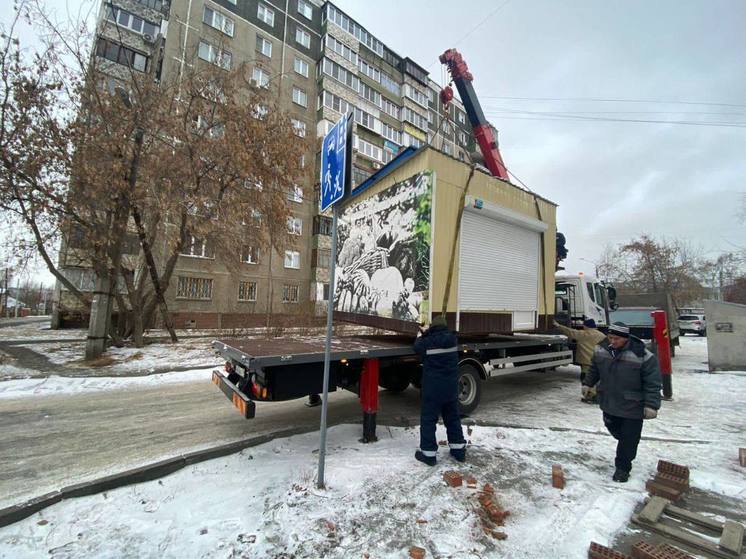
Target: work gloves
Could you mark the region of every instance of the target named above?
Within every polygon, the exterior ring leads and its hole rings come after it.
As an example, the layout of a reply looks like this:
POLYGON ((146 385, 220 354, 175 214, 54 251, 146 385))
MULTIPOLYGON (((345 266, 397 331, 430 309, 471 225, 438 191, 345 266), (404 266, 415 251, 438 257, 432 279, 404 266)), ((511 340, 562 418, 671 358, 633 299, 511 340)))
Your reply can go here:
POLYGON ((658 413, 655 409, 649 407, 645 407, 643 412, 644 416, 644 419, 648 419, 647 420, 656 418, 658 413))
POLYGON ((591 396, 590 391, 591 393, 591 387, 583 384, 581 390, 583 399, 587 399, 591 396))

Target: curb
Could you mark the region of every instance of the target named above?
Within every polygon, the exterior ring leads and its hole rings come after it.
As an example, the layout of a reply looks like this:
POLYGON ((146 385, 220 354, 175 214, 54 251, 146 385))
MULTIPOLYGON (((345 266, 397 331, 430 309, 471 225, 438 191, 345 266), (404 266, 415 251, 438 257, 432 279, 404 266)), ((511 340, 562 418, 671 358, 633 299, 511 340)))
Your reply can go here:
POLYGON ((247 448, 260 445, 275 439, 309 432, 315 429, 293 428, 281 431, 232 442, 214 447, 188 453, 89 481, 68 486, 30 499, 22 503, 0 509, 0 528, 13 524, 66 499, 88 496, 129 485, 154 480, 175 472, 187 466, 236 453, 247 448))

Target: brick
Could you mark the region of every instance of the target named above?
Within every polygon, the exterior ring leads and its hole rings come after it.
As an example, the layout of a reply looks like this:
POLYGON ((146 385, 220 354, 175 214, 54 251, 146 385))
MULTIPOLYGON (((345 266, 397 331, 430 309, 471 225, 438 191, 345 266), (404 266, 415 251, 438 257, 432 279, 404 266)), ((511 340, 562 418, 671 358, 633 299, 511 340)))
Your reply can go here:
POLYGON ((683 493, 689 490, 689 483, 687 479, 660 472, 655 475, 655 483, 669 487, 683 493))
POLYGON ((565 478, 563 468, 559 465, 552 465, 552 486, 559 489, 564 489, 565 485, 565 478))
POLYGON ((662 485, 658 483, 653 480, 648 480, 646 483, 646 490, 652 495, 662 497, 671 501, 676 501, 681 497, 681 492, 669 487, 662 485))
POLYGON ((468 488, 472 489, 476 489, 477 485, 477 481, 475 477, 471 476, 467 476, 465 479, 466 484, 468 488))
POLYGON ((426 550, 423 548, 415 546, 411 546, 409 550, 409 554, 410 558, 415 559, 424 559, 424 558, 426 554, 426 550))
POLYGON ((739 451, 739 462, 742 467, 746 467, 746 448, 740 448, 739 451))
POLYGON ((632 559, 658 559, 656 555, 656 546, 649 543, 641 540, 634 544, 632 548, 632 559))
POLYGON ((494 488, 488 483, 487 483, 482 487, 482 492, 486 494, 494 495, 494 488))
POLYGON ((428 522, 427 520, 423 519, 417 519, 416 522, 418 524, 427 524, 428 522))
POLYGON ((688 467, 676 464, 662 460, 658 460, 657 471, 660 473, 670 474, 680 478, 685 478, 688 484, 689 481, 690 472, 688 467))
POLYGON ((588 552, 588 559, 630 559, 630 556, 619 552, 595 542, 591 542, 588 552))
POLYGON ((455 471, 449 470, 444 473, 443 476, 444 481, 451 487, 459 487, 463 485, 463 479, 462 475, 455 471))
POLYGON ((488 520, 498 525, 503 525, 506 517, 510 515, 510 511, 504 510, 499 504, 495 502, 493 495, 482 493, 478 499, 484 514, 488 520))
POLYGON ((671 545, 667 543, 661 543, 656 546, 656 559, 695 559, 693 556, 688 554, 682 550, 671 545))
POLYGON ((438 440, 438 445, 442 447, 444 447, 448 445, 448 441, 446 440, 440 440, 439 442, 438 440))

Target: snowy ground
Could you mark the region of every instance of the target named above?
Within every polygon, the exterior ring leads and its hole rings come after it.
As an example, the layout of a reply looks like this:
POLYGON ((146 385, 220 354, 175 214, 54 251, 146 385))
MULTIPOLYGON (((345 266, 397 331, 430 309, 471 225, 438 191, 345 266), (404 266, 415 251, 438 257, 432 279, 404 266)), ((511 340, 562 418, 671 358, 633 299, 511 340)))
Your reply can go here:
MULTIPOLYGON (((379 443, 359 445, 360 426, 344 425, 329 430, 326 491, 315 489, 318 434, 301 435, 274 441, 228 457, 191 466, 160 480, 122 488, 98 495, 63 502, 0 531, 0 558, 53 557, 251 557, 288 558, 407 557, 410 545, 426 548, 428 557, 509 557, 513 558, 586 557, 590 539, 606 544, 624 535, 630 515, 644 497, 644 484, 659 457, 690 466, 693 488, 738 500, 742 507, 746 497, 746 470, 738 465, 737 449, 746 445, 746 373, 707 374, 705 339, 685 338, 674 362, 674 401, 665 403, 659 419, 646 423, 632 478, 626 485, 611 482, 614 441, 603 431, 598 408, 578 403, 579 391, 574 382, 541 398, 524 398, 498 408, 483 407, 473 418, 483 424, 472 427, 467 464, 457 464, 441 451, 439 465, 431 469, 412 460, 417 443, 417 430, 379 426, 379 443), (476 491, 466 488, 450 489, 442 482, 442 473, 451 468, 494 485, 499 503, 511 511, 504 528, 509 539, 499 542, 484 534, 477 511, 476 491), (563 491, 551 488, 551 464, 563 465, 568 485, 563 491)), ((573 367, 556 374, 577 375, 573 367)))

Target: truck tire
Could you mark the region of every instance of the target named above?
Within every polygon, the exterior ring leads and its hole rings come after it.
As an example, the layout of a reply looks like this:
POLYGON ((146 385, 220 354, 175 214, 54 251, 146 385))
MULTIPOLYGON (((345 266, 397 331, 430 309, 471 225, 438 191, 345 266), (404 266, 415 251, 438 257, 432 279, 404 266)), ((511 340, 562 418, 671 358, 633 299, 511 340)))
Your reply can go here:
POLYGON ((467 415, 473 412, 477 408, 481 398, 481 379, 479 373, 474 366, 467 364, 460 364, 458 374, 458 393, 459 411, 460 415, 467 415))
POLYGON ((379 381, 379 385, 383 388, 391 392, 397 393, 402 392, 407 389, 410 383, 409 375, 398 373, 394 370, 381 374, 379 381))

